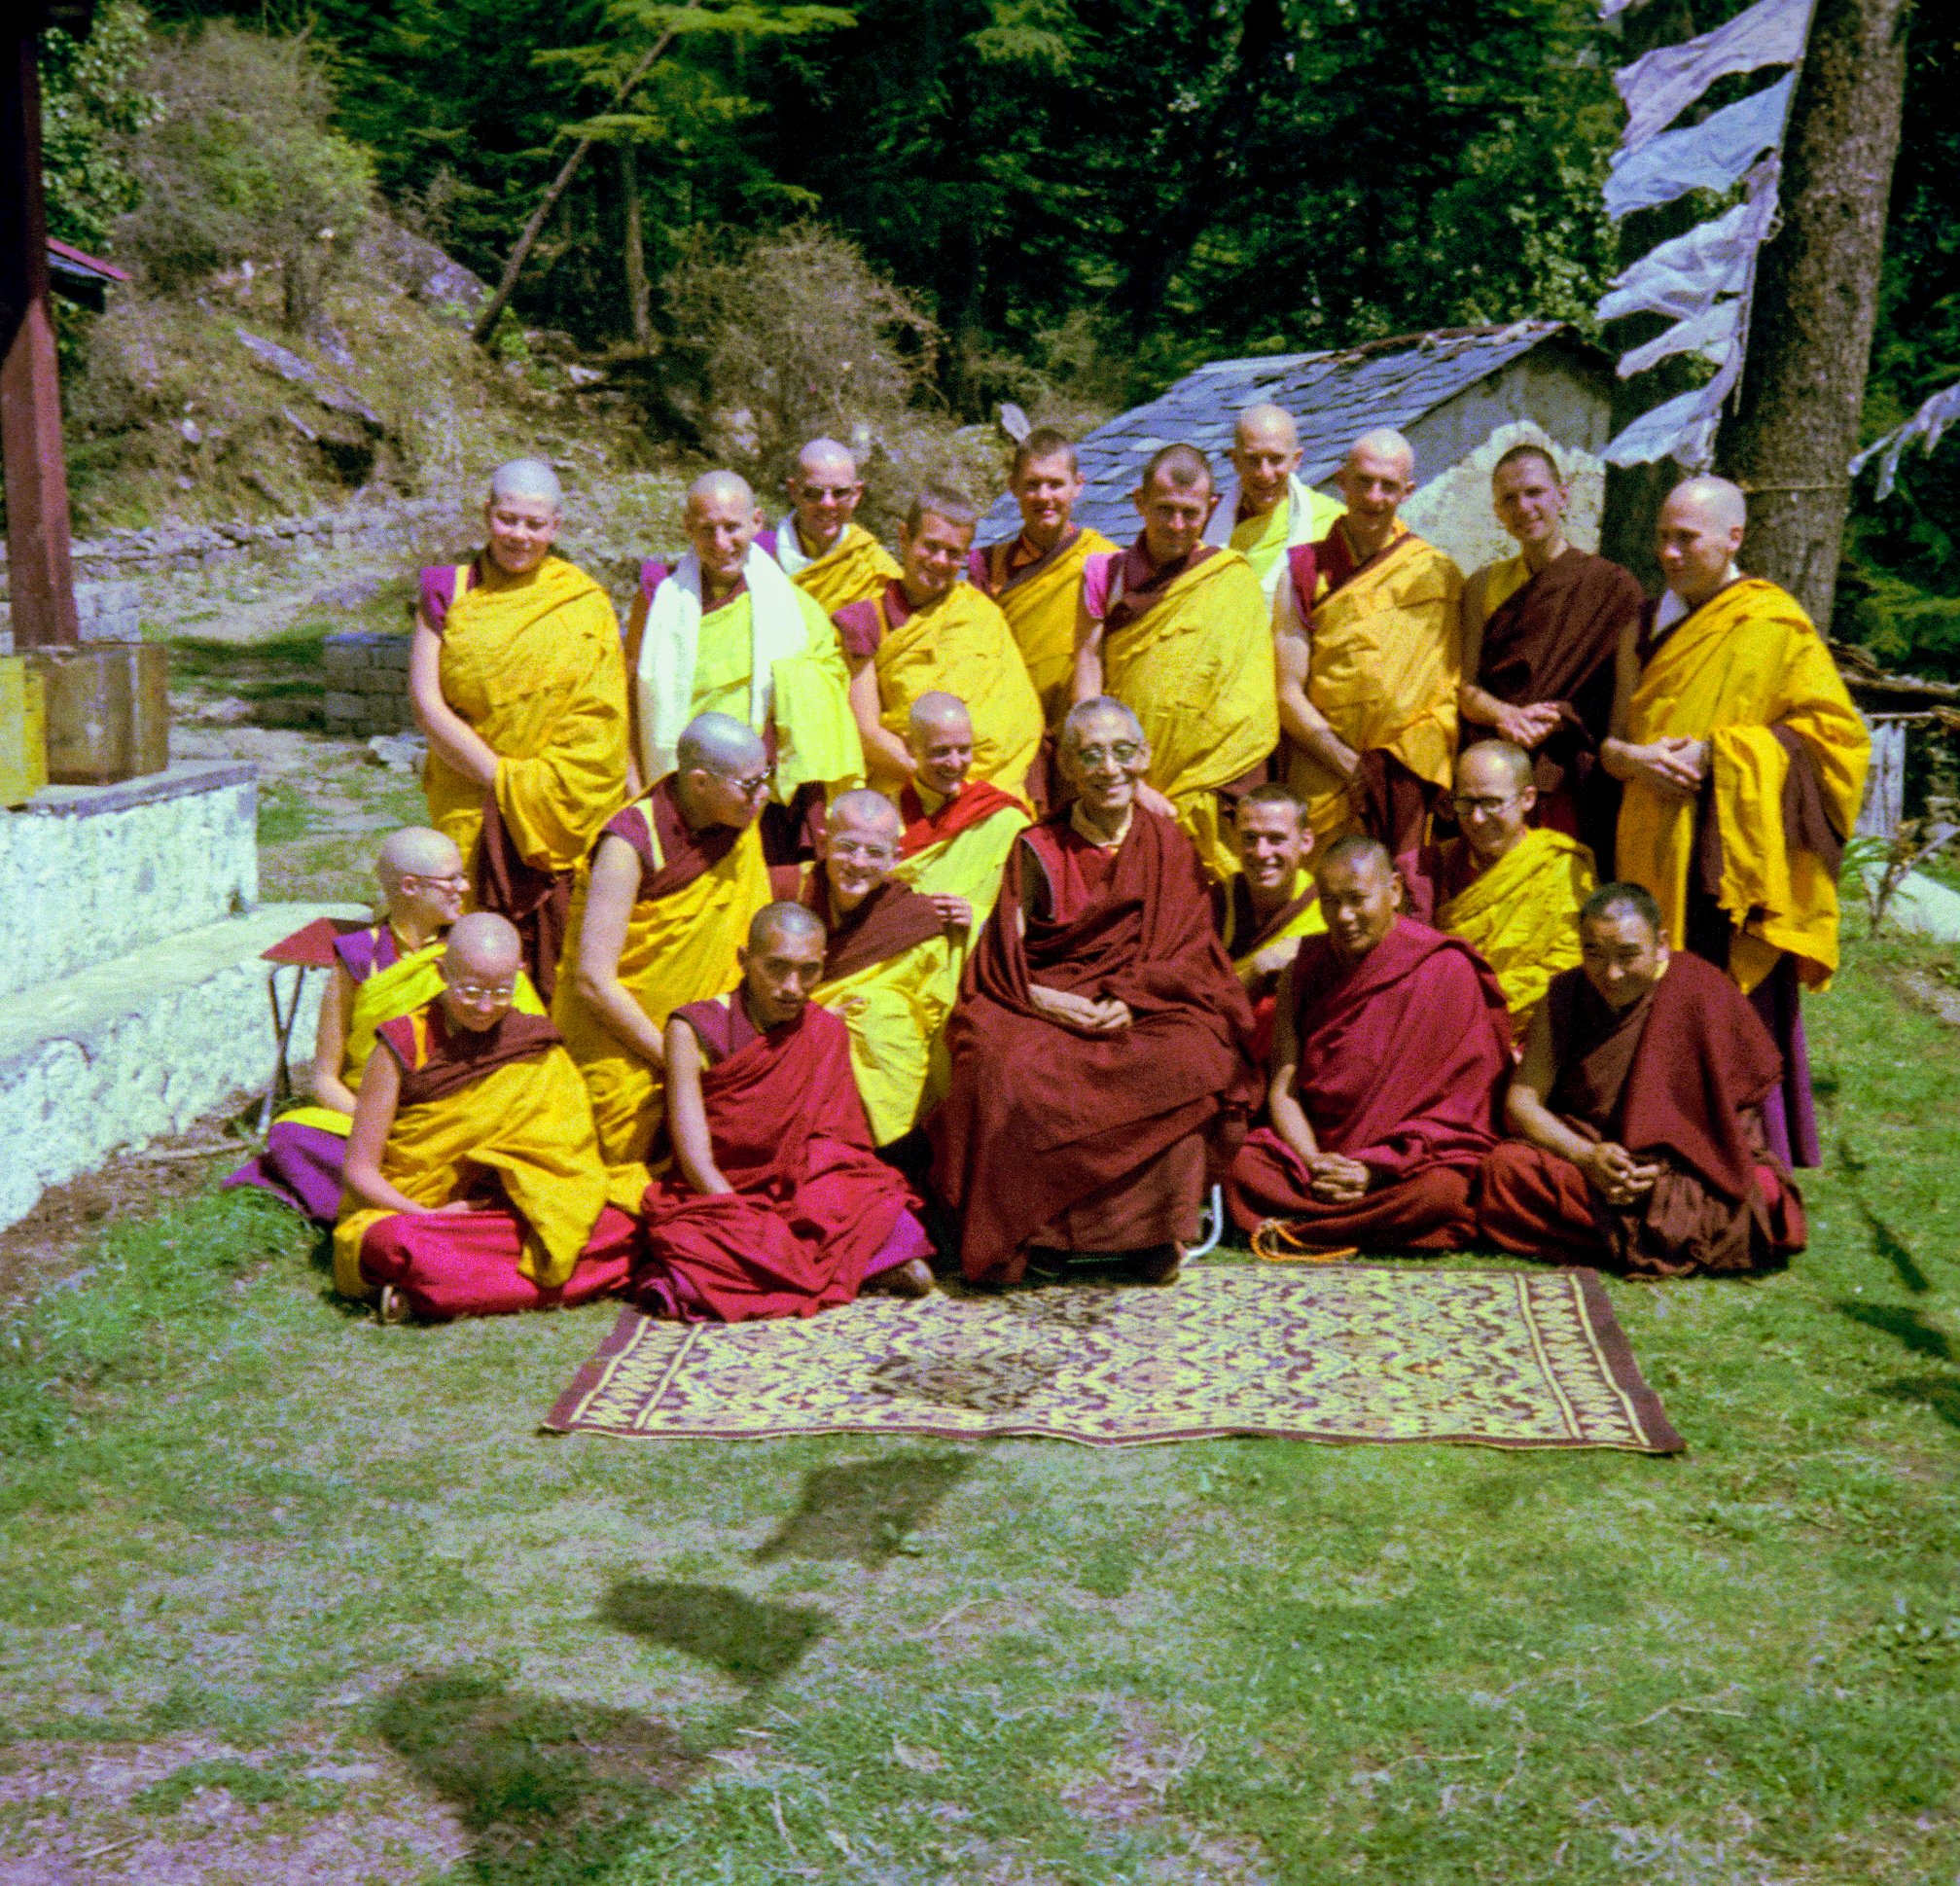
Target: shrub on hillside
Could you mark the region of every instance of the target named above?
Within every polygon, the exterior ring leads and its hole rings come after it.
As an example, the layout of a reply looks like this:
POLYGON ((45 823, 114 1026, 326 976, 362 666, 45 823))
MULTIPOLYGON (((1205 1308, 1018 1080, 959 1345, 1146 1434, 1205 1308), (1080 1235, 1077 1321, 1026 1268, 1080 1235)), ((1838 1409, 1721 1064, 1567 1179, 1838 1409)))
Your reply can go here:
POLYGON ((259 35, 221 19, 181 35, 156 41, 144 87, 163 103, 162 120, 129 135, 125 155, 140 199, 118 231, 123 251, 156 287, 167 292, 242 264, 277 267, 283 273, 286 318, 296 327, 311 314, 322 273, 366 215, 373 182, 366 153, 331 128, 333 95, 305 41, 259 35))

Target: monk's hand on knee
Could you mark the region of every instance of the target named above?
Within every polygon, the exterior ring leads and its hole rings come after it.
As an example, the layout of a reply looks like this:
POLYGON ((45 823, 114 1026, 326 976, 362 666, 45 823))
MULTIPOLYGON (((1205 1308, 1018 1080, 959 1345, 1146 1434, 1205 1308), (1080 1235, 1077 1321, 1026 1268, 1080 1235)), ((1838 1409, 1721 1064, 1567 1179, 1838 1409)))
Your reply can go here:
POLYGON ((1601 1142, 1589 1148, 1582 1164, 1593 1184, 1610 1204, 1624 1205, 1649 1189, 1659 1172, 1657 1167, 1641 1165, 1624 1147, 1613 1142, 1601 1142))
POLYGON ((1334 1154, 1322 1154, 1308 1163, 1309 1189, 1316 1197, 1328 1203, 1351 1203, 1362 1197, 1369 1190, 1372 1176, 1371 1168, 1360 1162, 1334 1154))

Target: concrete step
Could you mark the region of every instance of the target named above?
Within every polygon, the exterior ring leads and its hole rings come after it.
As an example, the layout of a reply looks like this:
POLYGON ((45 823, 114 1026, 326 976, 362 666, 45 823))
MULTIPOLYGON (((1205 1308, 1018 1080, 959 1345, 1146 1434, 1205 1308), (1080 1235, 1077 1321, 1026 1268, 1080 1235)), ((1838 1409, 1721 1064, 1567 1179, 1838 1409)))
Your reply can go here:
MULTIPOLYGON (((275 1034, 262 951, 320 915, 367 919, 370 911, 340 905, 282 904, 192 928, 121 956, 0 997, 0 1229, 26 1216, 45 1190, 91 1169, 116 1151, 188 1129, 196 1120, 242 1092, 262 1092, 274 1068, 275 1034)), ((309 1060, 324 976, 309 971, 291 1040, 296 1058, 309 1060)), ((295 970, 280 970, 282 1000, 289 999, 295 970)))

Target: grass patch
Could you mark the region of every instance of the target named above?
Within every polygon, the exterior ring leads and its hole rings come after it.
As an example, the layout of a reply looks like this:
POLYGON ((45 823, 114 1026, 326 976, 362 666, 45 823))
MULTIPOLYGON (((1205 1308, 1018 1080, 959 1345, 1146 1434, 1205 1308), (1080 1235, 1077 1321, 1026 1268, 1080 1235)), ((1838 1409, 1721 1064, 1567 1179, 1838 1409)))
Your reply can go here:
MULTIPOLYGON (((1633 1346, 1692 1446, 1682 1459, 1229 1441, 1133 1450, 821 1440, 736 1446, 539 1438, 535 1420, 610 1322, 609 1308, 437 1330, 380 1330, 333 1306, 306 1234, 271 1208, 234 1194, 204 1198, 111 1235, 89 1274, 0 1332, 0 1619, 6 1738, 47 1762, 190 1745, 146 1780, 175 1814, 91 1797, 80 1765, 60 1788, 80 1850, 133 1834, 190 1840, 204 1790, 269 1788, 324 1744, 350 1769, 342 1799, 289 1795, 262 1809, 355 1842, 346 1876, 536 1886, 699 1881, 1392 1881, 1401 1886, 1950 1882, 1960 1865, 1960 1606, 1951 1570, 1960 1541, 1960 1147, 1950 1126, 1960 1036, 1897 1001, 1887 979, 1909 946, 1857 946, 1835 991, 1809 1009, 1831 1164, 1805 1181, 1813 1246, 1786 1274, 1756 1281, 1611 1286, 1633 1346), (440 1862, 395 1855, 405 1817, 447 1840, 440 1862)), ((280 1878, 242 1816, 224 1876, 280 1878)), ((0 1855, 51 1810, 8 1795, 0 1855)))
POLYGON ((275 781, 261 782, 257 803, 257 838, 261 846, 288 842, 305 836, 311 826, 313 808, 309 801, 295 789, 275 781))

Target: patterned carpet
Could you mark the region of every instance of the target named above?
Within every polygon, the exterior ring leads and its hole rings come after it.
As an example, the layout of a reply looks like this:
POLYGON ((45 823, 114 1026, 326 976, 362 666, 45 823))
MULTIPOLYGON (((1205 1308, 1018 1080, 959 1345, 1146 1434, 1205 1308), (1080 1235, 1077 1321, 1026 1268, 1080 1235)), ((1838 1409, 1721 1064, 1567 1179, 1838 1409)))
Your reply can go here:
POLYGON ((550 1429, 657 1438, 756 1439, 820 1433, 894 1433, 966 1439, 1020 1435, 1117 1445, 1246 1434, 1341 1442, 1455 1441, 1509 1447, 1600 1447, 1665 1453, 1685 1446, 1639 1371, 1595 1273, 1586 1269, 1426 1272, 1363 1264, 1335 1264, 1300 1272, 1243 1265, 1199 1265, 1169 1289, 1087 1285, 910 1301, 873 1297, 807 1320, 728 1326, 662 1323, 628 1310, 546 1418, 550 1429))

